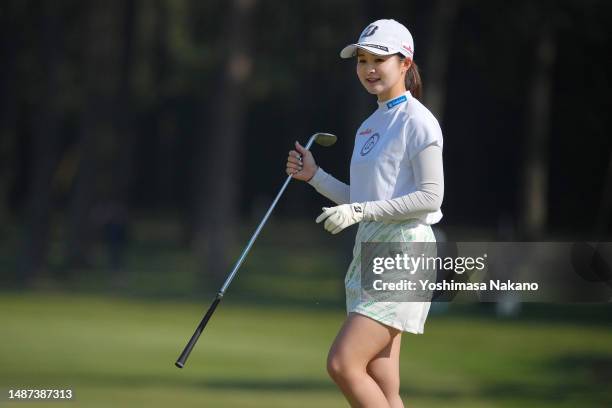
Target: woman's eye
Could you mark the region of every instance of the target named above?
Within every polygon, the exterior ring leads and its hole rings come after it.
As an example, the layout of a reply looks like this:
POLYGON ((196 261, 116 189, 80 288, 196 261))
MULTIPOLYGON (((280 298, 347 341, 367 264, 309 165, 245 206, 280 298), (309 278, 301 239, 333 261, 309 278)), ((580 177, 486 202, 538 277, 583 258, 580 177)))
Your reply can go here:
POLYGON ((365 60, 361 59, 357 61, 359 62, 357 63, 365 63, 365 60))
POLYGON ((381 58, 378 58, 374 61, 379 62, 384 62, 385 60, 381 58))

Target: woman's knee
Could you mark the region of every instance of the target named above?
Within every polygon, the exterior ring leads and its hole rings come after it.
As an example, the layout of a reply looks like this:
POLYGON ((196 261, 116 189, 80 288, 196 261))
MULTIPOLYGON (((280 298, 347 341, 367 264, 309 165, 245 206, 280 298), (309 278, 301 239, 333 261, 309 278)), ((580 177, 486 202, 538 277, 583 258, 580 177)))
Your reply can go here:
POLYGON ((329 352, 327 359, 327 371, 330 377, 335 380, 340 378, 342 374, 342 369, 343 363, 337 353, 329 352))
POLYGON ((340 353, 330 352, 327 359, 327 371, 329 375, 334 381, 339 382, 345 382, 349 380, 353 377, 359 374, 360 370, 347 358, 339 354, 340 353))

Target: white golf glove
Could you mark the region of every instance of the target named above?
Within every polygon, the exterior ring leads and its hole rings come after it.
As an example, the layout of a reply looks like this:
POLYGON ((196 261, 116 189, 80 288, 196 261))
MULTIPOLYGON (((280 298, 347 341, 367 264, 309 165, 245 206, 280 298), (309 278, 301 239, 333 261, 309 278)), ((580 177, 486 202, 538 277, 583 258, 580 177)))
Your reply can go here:
POLYGON ((324 226, 327 231, 333 234, 337 234, 344 229, 363 220, 363 206, 359 203, 353 203, 351 204, 345 204, 333 207, 323 207, 323 212, 316 218, 316 223, 319 223, 325 220, 324 226))

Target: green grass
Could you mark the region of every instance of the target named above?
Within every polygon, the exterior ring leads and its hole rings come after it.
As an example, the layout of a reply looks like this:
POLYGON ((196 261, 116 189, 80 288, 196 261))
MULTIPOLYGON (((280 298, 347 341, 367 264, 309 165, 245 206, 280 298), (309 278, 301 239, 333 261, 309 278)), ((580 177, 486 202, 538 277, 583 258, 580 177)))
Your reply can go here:
MULTIPOLYGON (((173 363, 208 305, 209 298, 197 304, 165 300, 136 300, 88 295, 29 293, 2 293, 0 299, 0 389, 17 388, 72 388, 76 400, 63 403, 7 403, 5 395, 0 397, 0 405, 10 407, 338 407, 347 405, 324 371, 327 350, 344 316, 343 311, 336 309, 306 309, 235 304, 230 296, 220 306, 184 369, 175 368, 173 363)), ((575 320, 498 320, 478 314, 451 314, 430 315, 424 336, 404 335, 402 347, 402 392, 406 405, 412 407, 612 407, 610 384, 612 376, 612 331, 606 322, 585 324, 575 320)))

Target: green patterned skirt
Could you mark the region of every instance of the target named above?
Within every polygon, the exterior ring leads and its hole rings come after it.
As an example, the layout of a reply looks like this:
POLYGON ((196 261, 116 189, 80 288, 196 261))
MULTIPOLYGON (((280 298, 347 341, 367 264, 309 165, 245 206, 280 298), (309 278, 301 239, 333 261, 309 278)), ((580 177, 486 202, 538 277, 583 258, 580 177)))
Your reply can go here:
POLYGON ((364 222, 360 223, 356 236, 353 252, 353 258, 346 275, 345 280, 347 313, 355 312, 371 318, 385 325, 390 326, 402 331, 420 334, 424 333, 424 326, 430 307, 431 303, 427 301, 421 302, 378 302, 370 300, 364 301, 361 297, 361 242, 436 242, 431 226, 423 224, 419 220, 412 219, 402 222, 387 223, 379 222, 364 222))

